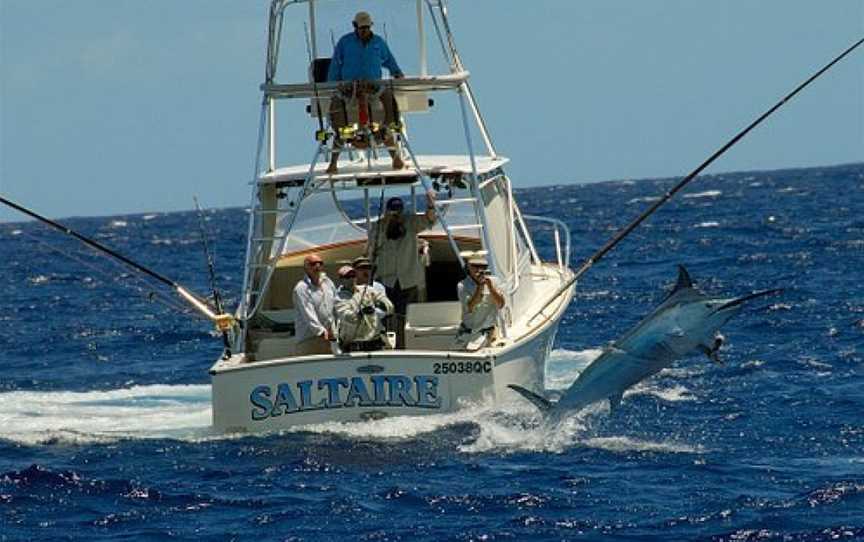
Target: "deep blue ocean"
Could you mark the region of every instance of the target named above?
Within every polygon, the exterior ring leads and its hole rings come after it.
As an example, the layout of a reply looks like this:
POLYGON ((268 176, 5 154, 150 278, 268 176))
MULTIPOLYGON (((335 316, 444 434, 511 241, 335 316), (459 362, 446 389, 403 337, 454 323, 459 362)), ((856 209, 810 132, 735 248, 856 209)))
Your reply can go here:
MULTIPOLYGON (((616 414, 599 404, 547 429, 529 404, 474 405, 456 414, 315 427, 267 436, 221 437, 210 433, 208 368, 221 352, 220 339, 170 295, 64 235, 33 222, 0 223, 0 540, 839 540, 864 540, 864 164, 807 169, 711 175, 698 179, 585 275, 562 323, 547 374, 547 388, 565 388, 607 343, 625 332, 661 301, 676 279, 676 264, 684 264, 705 293, 728 296, 782 286, 784 294, 754 302, 724 328, 723 367, 699 357, 683 360, 628 392, 616 414)), ((63 219, 71 227, 202 293, 209 290, 197 212, 63 219)), ((676 182, 666 179, 544 187, 516 192, 525 213, 561 218, 572 228, 574 266, 676 182)), ((233 308, 239 293, 247 213, 237 208, 205 211, 220 287, 233 308)))

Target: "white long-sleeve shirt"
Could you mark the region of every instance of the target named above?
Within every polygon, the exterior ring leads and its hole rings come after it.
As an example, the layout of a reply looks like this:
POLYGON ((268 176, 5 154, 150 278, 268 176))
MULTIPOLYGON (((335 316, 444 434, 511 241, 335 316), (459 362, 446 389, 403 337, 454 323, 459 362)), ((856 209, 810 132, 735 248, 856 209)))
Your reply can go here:
POLYGON ((334 328, 334 306, 336 295, 336 289, 332 281, 322 273, 318 286, 314 285, 307 274, 303 280, 298 282, 293 291, 293 302, 295 310, 295 336, 298 341, 323 335, 326 330, 332 333, 334 328))

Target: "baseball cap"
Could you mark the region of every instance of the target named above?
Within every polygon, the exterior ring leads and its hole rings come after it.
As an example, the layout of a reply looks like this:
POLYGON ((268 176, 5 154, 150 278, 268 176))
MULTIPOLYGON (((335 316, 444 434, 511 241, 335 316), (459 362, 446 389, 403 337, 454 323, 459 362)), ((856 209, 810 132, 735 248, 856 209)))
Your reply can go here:
POLYGON ((404 208, 404 203, 401 198, 397 197, 392 197, 387 200, 386 205, 386 211, 402 211, 404 208))
POLYGON ((358 27, 367 26, 372 26, 373 22, 370 13, 363 11, 359 11, 355 16, 353 21, 358 27))

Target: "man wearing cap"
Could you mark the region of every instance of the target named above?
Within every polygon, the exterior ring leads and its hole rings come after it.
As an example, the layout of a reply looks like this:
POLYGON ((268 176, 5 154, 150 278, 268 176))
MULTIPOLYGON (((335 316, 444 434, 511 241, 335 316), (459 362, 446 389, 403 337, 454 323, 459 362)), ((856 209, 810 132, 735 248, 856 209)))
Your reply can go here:
POLYGON ((298 282, 293 291, 293 302, 295 310, 295 336, 296 340, 295 355, 322 354, 328 354, 333 353, 329 342, 335 339, 333 330, 334 326, 334 305, 336 294, 336 289, 333 283, 323 271, 323 260, 316 254, 309 254, 304 260, 305 277, 298 282))
POLYGON ((376 269, 376 276, 386 288, 387 297, 395 304, 395 314, 388 324, 388 329, 397 333, 397 348, 404 348, 404 330, 407 305, 418 301, 418 286, 421 276, 425 271, 420 262, 417 235, 433 226, 436 220, 435 205, 435 193, 430 191, 427 195, 427 209, 425 213, 404 214, 404 202, 398 197, 393 197, 387 200, 384 214, 379 222, 373 225, 370 231, 367 252, 376 269))
POLYGON ((457 343, 467 350, 474 351, 489 345, 496 338, 496 325, 499 311, 504 307, 505 301, 498 280, 488 274, 488 262, 483 258, 475 257, 470 259, 467 264, 468 276, 458 284, 458 297, 462 310, 462 320, 457 338, 457 343))
POLYGON ((350 292, 342 292, 335 306, 337 321, 337 335, 342 351, 373 351, 385 348, 383 318, 393 313, 394 307, 386 295, 384 286, 377 282, 371 282, 371 263, 367 257, 360 257, 353 261, 354 282, 350 292))
MULTIPOLYGON (((335 47, 328 71, 328 81, 359 82, 363 92, 376 93, 380 91, 379 97, 384 109, 384 134, 385 144, 389 147, 394 169, 402 169, 405 165, 395 148, 395 143, 387 128, 398 121, 398 110, 392 90, 387 88, 382 89, 374 82, 382 79, 382 66, 387 68, 392 77, 398 79, 404 76, 386 42, 372 32, 373 21, 369 13, 362 11, 357 13, 352 23, 355 30, 341 37, 335 47)), ((330 116, 331 124, 336 132, 336 140, 327 172, 332 174, 338 171, 338 161, 339 153, 336 149, 341 148, 340 129, 348 125, 345 98, 353 95, 358 85, 342 85, 338 93, 331 98, 330 107, 330 116)))

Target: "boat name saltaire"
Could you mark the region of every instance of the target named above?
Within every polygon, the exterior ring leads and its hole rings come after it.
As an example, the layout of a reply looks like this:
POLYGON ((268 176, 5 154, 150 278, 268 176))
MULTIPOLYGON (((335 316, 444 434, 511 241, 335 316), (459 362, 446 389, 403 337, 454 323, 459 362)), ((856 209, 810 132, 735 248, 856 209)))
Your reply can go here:
POLYGON ((252 406, 251 415, 252 420, 258 421, 277 416, 298 412, 324 409, 366 407, 410 407, 436 409, 441 408, 441 399, 438 395, 439 377, 428 375, 419 375, 412 378, 404 375, 375 375, 367 378, 355 376, 350 378, 342 377, 299 381, 294 384, 280 383, 274 388, 267 385, 261 385, 254 388, 249 397, 252 406), (348 391, 343 397, 342 392, 343 388, 348 391), (313 401, 313 394, 320 398, 313 401))

